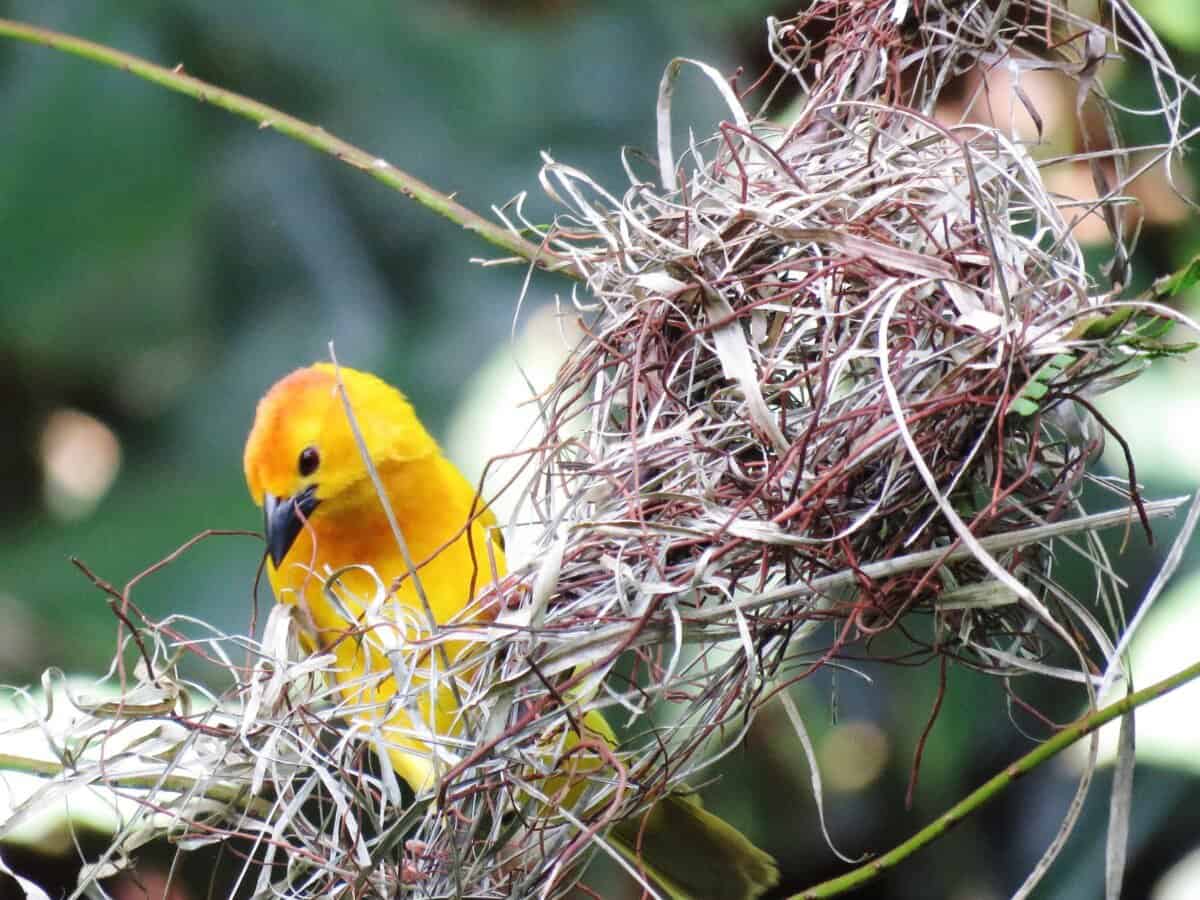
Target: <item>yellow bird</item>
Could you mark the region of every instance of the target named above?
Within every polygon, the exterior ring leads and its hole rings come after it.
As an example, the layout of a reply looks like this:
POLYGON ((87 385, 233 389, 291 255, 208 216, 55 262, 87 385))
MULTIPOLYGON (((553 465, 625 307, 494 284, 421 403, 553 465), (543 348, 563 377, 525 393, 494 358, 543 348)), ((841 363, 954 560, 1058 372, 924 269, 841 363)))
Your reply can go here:
MULTIPOLYGON (((264 510, 268 576, 278 602, 296 606, 306 650, 332 652, 337 660, 336 679, 351 721, 371 730, 397 774, 419 793, 429 791, 450 763, 438 757, 446 742, 464 740, 452 679, 471 678, 466 641, 427 642, 437 625, 486 615, 469 607, 480 591, 505 573, 505 560, 492 513, 482 505, 473 487, 443 454, 402 393, 371 374, 319 363, 284 376, 260 401, 243 457, 250 495, 264 510), (339 375, 355 422, 389 502, 382 504, 337 386, 339 375), (417 571, 414 579, 388 516, 393 516, 417 571)), ((611 835, 623 853, 645 866, 671 897, 751 900, 778 882, 774 860, 691 798, 670 796, 642 817, 617 824, 611 835)), ((587 727, 615 745, 615 734, 598 713, 587 714, 587 727)))

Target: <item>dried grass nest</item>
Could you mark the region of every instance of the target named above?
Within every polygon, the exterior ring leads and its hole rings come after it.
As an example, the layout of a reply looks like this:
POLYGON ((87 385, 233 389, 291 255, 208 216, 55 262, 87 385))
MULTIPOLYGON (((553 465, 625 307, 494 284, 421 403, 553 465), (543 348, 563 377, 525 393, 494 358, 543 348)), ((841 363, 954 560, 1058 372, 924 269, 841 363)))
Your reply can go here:
MULTIPOLYGON (((1079 155, 1092 170, 1100 199, 1084 202, 1051 193, 1040 162, 1026 142, 993 125, 939 120, 938 94, 968 68, 1053 69, 1076 84, 1081 114, 1114 113, 1095 74, 1107 49, 1119 46, 1170 72, 1154 45, 1130 46, 1134 14, 1108 28, 1072 15, 1061 4, 916 4, 816 2, 806 14, 768 27, 775 78, 800 82, 802 99, 787 122, 752 117, 731 85, 705 64, 676 60, 660 86, 657 185, 629 168, 630 187, 618 198, 581 171, 546 158, 542 186, 564 208, 543 244, 584 276, 584 338, 540 402, 545 426, 527 489, 532 519, 544 527, 543 556, 508 583, 535 589, 501 620, 520 634, 493 655, 496 677, 524 686, 524 699, 545 711, 532 721, 511 714, 504 736, 528 748, 583 695, 617 716, 634 735, 622 749, 622 778, 598 777, 595 793, 575 809, 617 819, 700 772, 743 734, 758 707, 821 665, 871 654, 871 641, 886 631, 903 636, 905 663, 941 656, 1000 676, 1039 673, 1085 683, 1110 667, 1122 625, 1121 588, 1096 532, 1131 518, 1150 528, 1130 457, 1127 477, 1110 479, 1088 471, 1110 429, 1090 399, 1130 379, 1154 357, 1187 349, 1162 343, 1164 309, 1121 298, 1127 276, 1129 149, 1115 144, 1079 155), (727 101, 729 120, 678 158, 671 147, 670 108, 675 79, 683 65, 697 65, 727 101), (1108 285, 1098 285, 1071 230, 1083 216, 1098 211, 1115 231, 1108 285), (1075 554, 1094 572, 1093 596, 1082 598, 1056 578, 1063 556, 1075 554), (1117 516, 1090 517, 1079 499, 1087 482, 1115 495, 1117 516), (616 784, 627 790, 610 808, 616 784)), ((536 769, 526 753, 475 761, 501 784, 515 764, 536 769)), ((1163 76, 1163 119, 1170 122, 1186 86, 1163 76)))
MULTIPOLYGON (((605 826, 705 773, 745 733, 761 705, 822 665, 866 655, 883 632, 903 637, 905 661, 943 657, 1002 676, 1036 672, 1094 686, 1122 632, 1120 589, 1096 530, 1166 509, 1139 499, 1134 471, 1114 480, 1087 471, 1110 429, 1090 401, 1173 349, 1160 339, 1172 312, 1145 299, 1120 300, 1128 275, 1128 159, 1113 127, 1073 159, 1038 159, 1028 143, 975 115, 992 101, 985 82, 956 123, 939 118, 939 100, 965 72, 1007 70, 1020 103, 1020 73, 1050 69, 1077 85, 1079 111, 1111 123, 1115 109, 1096 77, 1106 53, 1137 58, 1153 72, 1170 138, 1150 155, 1168 160, 1187 139, 1178 110, 1190 90, 1128 5, 1114 1, 1107 24, 1084 20, 1059 3, 864 2, 817 2, 796 19, 768 22, 771 65, 758 94, 795 89, 801 97, 785 122, 750 114, 734 85, 703 63, 675 61, 660 86, 657 184, 642 178, 627 155, 631 186, 618 198, 582 172, 547 158, 541 183, 564 210, 542 234, 546 252, 581 275, 585 336, 540 402, 542 426, 515 485, 539 552, 484 599, 502 611, 491 621, 438 629, 428 644, 469 633, 487 640, 462 679, 463 729, 443 738, 447 769, 435 802, 411 805, 362 744, 330 726, 339 702, 288 645, 286 622, 273 617, 254 672, 207 708, 204 733, 185 727, 186 754, 210 786, 222 776, 278 798, 229 822, 228 806, 188 791, 171 800, 174 828, 194 842, 249 835, 267 863, 249 873, 265 896, 388 896, 441 897, 559 896, 572 885, 580 858, 601 846, 605 826), (598 707, 628 736, 568 806, 548 787, 580 714, 598 707), (677 156, 671 142, 671 97, 679 71, 691 64, 708 76, 728 107, 728 121, 677 156), (1112 225, 1116 249, 1106 285, 1090 274, 1072 226, 1097 210, 1112 225), (1047 165, 1089 165, 1099 197, 1085 202, 1051 193, 1043 177, 1047 165), (1089 598, 1058 581, 1061 558, 1076 553, 1096 575, 1089 598), (1116 496, 1112 511, 1090 514, 1080 503, 1087 482, 1116 496)), ((505 213, 520 230, 529 227, 519 202, 505 213)), ((165 663, 169 640, 148 654, 165 663)))

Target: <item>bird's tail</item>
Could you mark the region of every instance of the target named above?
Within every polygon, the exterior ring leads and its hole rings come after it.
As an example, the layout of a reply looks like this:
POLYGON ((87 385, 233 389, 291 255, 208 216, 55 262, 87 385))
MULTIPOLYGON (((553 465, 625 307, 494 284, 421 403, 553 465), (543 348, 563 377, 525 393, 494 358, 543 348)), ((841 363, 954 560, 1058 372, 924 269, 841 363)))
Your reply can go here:
POLYGON ((697 796, 670 793, 643 815, 631 817, 616 824, 609 835, 614 847, 660 887, 671 900, 756 900, 778 883, 779 873, 775 860, 728 823, 703 809, 697 796))

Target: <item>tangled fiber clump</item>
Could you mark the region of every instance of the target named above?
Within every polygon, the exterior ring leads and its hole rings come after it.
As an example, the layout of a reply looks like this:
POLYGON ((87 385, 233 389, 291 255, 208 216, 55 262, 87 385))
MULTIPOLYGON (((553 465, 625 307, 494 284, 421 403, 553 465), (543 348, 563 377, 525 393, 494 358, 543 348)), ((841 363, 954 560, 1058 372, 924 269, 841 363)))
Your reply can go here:
MULTIPOLYGON (((717 758, 780 686, 892 629, 912 642, 907 658, 942 654, 997 675, 1037 672, 1082 682, 1110 666, 1120 621, 1119 587, 1095 532, 1115 519, 1089 519, 1079 501, 1087 479, 1119 496, 1124 514, 1149 521, 1133 475, 1117 481, 1088 474, 1107 427, 1089 399, 1133 376, 1150 358, 1167 353, 1150 303, 1123 303, 1129 149, 1112 144, 1073 161, 1090 166, 1099 196, 1087 202, 1055 194, 1046 186, 1043 161, 1017 135, 969 116, 993 100, 983 87, 957 123, 940 118, 939 97, 956 76, 974 68, 1052 69, 1075 84, 1079 110, 1113 113, 1095 75, 1113 46, 1145 54, 1164 88, 1162 116, 1175 124, 1183 86, 1150 42, 1131 48, 1128 35, 1139 20, 1118 3, 1113 29, 1075 17, 1058 4, 876 4, 814 4, 808 13, 769 27, 776 76, 801 82, 802 98, 786 122, 753 118, 719 75, 698 63, 727 101, 730 119, 678 159, 671 149, 669 102, 681 61, 669 68, 660 91, 659 186, 636 177, 620 199, 579 171, 548 159, 542 184, 567 210, 545 236, 545 248, 570 262, 587 282, 585 337, 542 402, 546 430, 529 495, 534 521, 547 522, 540 573, 551 587, 513 619, 534 632, 497 654, 497 672, 529 681, 554 710, 571 705, 529 675, 531 659, 568 694, 626 710, 636 736, 622 747, 623 786, 636 785, 610 812, 638 807, 717 758), (1099 209, 1115 232, 1108 285, 1096 284, 1071 229, 1099 209), (1064 553, 1082 553, 1095 571, 1094 597, 1081 599, 1055 580, 1055 562, 1064 553)), ((582 809, 604 808, 614 781, 610 773, 582 809)))
MULTIPOLYGON (((609 825, 702 773, 745 733, 757 709, 789 683, 894 631, 911 642, 906 659, 943 656, 996 674, 1041 673, 1092 685, 1110 667, 1121 626, 1119 587, 1095 531, 1168 508, 1139 500, 1134 473, 1115 481, 1087 473, 1108 429, 1089 400, 1167 352, 1155 295, 1126 302, 1129 181, 1150 164, 1119 144, 1098 70, 1109 53, 1136 58, 1153 74, 1169 139, 1150 156, 1167 160, 1185 141, 1179 109, 1189 90, 1126 2, 1108 3, 1111 21, 1088 22, 1052 0, 1000 3, 866 1, 815 3, 794 19, 768 23, 772 65, 756 85, 762 94, 799 93, 786 121, 753 116, 728 81, 698 62, 728 106, 729 120, 677 157, 671 142, 671 94, 685 60, 671 64, 659 93, 658 185, 637 176, 619 199, 576 169, 547 159, 542 183, 565 210, 543 236, 544 251, 586 281, 584 338, 540 401, 544 430, 519 459, 525 524, 538 553, 484 598, 497 613, 432 631, 423 646, 467 638, 478 642, 458 680, 464 716, 444 741, 449 766, 434 797, 411 804, 361 740, 339 725, 339 696, 316 675, 326 659, 299 659, 278 608, 260 644, 211 634, 185 640, 174 621, 142 628, 146 703, 125 702, 121 715, 156 722, 153 736, 122 726, 121 760, 155 761, 172 749, 168 773, 193 777, 193 789, 154 784, 97 875, 151 830, 194 844, 241 835, 256 861, 245 876, 265 895, 453 897, 556 896, 566 892, 609 825), (1020 84, 1023 72, 1052 71, 1075 87, 1084 145, 1078 156, 1038 159, 1036 147, 982 115, 998 99, 985 76, 1001 71, 1011 77, 1001 99, 1041 122, 1020 84), (169 665, 182 645, 236 680, 197 717, 177 707, 185 682, 169 665), (1090 275, 1072 228, 1096 212, 1110 225, 1116 250, 1104 285, 1090 275), (628 734, 619 748, 593 747, 572 781, 557 776, 584 755, 570 737, 594 707, 628 734), (1049 190, 1044 173, 1055 164, 1088 166, 1097 196, 1077 200, 1049 190), (1082 553, 1095 572, 1094 597, 1079 597, 1055 580, 1057 558, 1082 553), (1079 495, 1088 479, 1120 498, 1115 510, 1087 515, 1079 495), (248 673, 230 662, 230 643, 257 654, 248 673), (982 75, 947 120, 945 98, 982 75)), ((81 706, 77 733, 113 734, 111 715, 81 706)), ((104 773, 129 774, 106 758, 104 773)))

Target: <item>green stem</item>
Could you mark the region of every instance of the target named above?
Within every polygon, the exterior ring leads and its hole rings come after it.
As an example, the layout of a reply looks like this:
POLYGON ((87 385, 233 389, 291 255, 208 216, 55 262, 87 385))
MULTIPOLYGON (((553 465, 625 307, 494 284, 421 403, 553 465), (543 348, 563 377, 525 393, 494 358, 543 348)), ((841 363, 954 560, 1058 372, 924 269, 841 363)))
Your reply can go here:
POLYGON ((804 900, 832 897, 861 887, 912 854, 940 837, 960 821, 997 795, 1016 780, 1055 756, 1067 747, 1114 719, 1200 676, 1200 661, 1160 681, 1127 696, 1066 727, 978 788, 929 825, 890 851, 845 874, 795 894, 788 900, 804 900))
POLYGON ((0 19, 0 36, 44 46, 135 75, 150 82, 220 108, 256 123, 260 129, 270 129, 319 150, 359 170, 516 257, 548 270, 580 278, 570 263, 556 256, 545 248, 530 242, 502 226, 491 222, 413 176, 317 127, 265 104, 207 83, 185 73, 180 66, 169 69, 112 48, 72 36, 6 19, 0 19))

